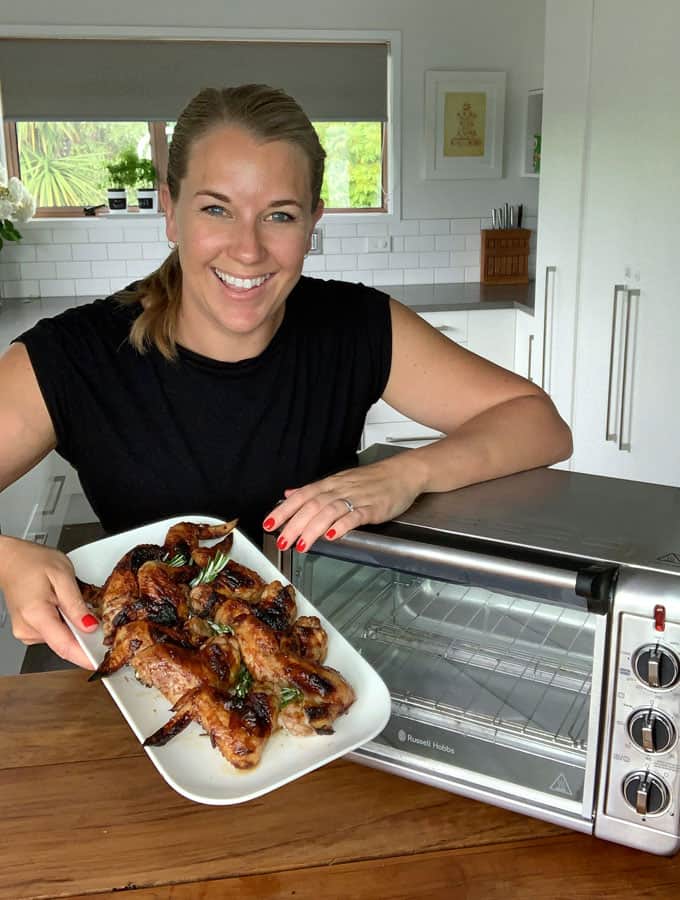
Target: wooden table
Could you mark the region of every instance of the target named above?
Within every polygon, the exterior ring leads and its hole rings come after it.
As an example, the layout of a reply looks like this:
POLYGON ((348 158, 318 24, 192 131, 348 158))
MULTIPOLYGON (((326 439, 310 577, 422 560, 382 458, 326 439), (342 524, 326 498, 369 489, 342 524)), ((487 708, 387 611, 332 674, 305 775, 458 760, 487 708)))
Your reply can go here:
POLYGON ((102 685, 88 683, 82 670, 65 671, 0 678, 0 898, 121 898, 121 889, 128 900, 212 900, 235 897, 245 900, 290 897, 300 900, 343 898, 473 898, 477 900, 523 900, 527 898, 672 898, 680 892, 680 856, 663 858, 624 848, 341 760, 264 797, 236 807, 208 807, 188 801, 168 788, 144 753, 102 685))

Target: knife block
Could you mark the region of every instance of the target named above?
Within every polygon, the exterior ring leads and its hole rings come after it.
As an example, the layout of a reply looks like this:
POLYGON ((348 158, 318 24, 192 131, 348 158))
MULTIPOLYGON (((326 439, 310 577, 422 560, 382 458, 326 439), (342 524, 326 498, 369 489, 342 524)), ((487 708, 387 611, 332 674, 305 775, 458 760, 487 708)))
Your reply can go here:
POLYGON ((516 228, 514 229, 482 229, 481 234, 481 254, 480 279, 482 284, 528 284, 528 262, 531 231, 527 229, 516 228))

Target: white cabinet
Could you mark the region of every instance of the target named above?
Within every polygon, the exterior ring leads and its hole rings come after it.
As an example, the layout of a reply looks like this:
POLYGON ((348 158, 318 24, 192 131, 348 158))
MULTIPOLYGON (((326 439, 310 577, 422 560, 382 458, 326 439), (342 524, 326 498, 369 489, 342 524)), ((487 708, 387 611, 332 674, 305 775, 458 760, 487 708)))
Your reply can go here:
MULTIPOLYGON (((422 317, 449 338, 478 354, 508 369, 513 369, 515 358, 515 309, 501 310, 479 310, 421 313, 422 317)), ((440 432, 435 431, 409 419, 381 400, 374 404, 368 412, 362 440, 362 448, 375 443, 390 443, 408 447, 423 446, 442 436, 440 432)))
POLYGON ((514 371, 521 376, 533 382, 540 381, 540 373, 538 369, 536 333, 535 325, 536 321, 535 316, 520 310, 516 313, 515 346, 515 354, 514 371))
POLYGON ((675 38, 680 28, 680 5, 674 0, 655 0, 651 9, 631 0, 547 0, 542 165, 539 203, 536 308, 543 385, 573 429, 575 450, 569 467, 583 472, 680 485, 680 422, 667 410, 680 382, 680 356, 676 347, 680 324, 675 257, 680 239, 680 179, 677 156, 680 139, 677 87, 680 82, 680 63, 675 38))
POLYGON ((655 0, 651 8, 631 0, 594 0, 586 186, 584 201, 573 424, 575 441, 574 469, 680 486, 680 418, 674 409, 680 378, 678 278, 677 251, 680 241, 680 108, 678 100, 680 65, 676 36, 680 31, 680 4, 675 0, 655 0))

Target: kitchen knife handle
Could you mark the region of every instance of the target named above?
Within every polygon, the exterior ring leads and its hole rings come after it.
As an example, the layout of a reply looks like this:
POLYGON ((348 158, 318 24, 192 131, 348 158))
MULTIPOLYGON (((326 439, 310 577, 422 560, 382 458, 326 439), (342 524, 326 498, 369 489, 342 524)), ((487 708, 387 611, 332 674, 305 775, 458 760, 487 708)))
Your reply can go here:
POLYGON ((621 284, 614 284, 614 290, 612 312, 612 321, 610 347, 609 368, 609 372, 607 392, 607 405, 605 429, 605 441, 617 442, 618 438, 616 431, 611 431, 610 428, 614 366, 614 353, 616 342, 616 328, 619 292, 626 292, 626 286, 621 284))
MULTIPOLYGON (((624 294, 626 301, 626 308, 624 338, 623 349, 623 363, 622 382, 620 406, 619 427, 619 433, 618 450, 626 452, 631 452, 631 441, 624 442, 624 419, 627 395, 628 357, 631 308, 631 297, 639 298, 640 294, 639 290, 632 290, 626 289, 624 294)), ((630 387, 632 395, 632 382, 630 387)))
POLYGON ((542 365, 541 386, 545 391, 546 387, 547 340, 548 334, 549 290, 550 276, 552 273, 552 287, 551 298, 553 302, 550 304, 551 318, 552 320, 552 308, 554 305, 554 285, 556 270, 556 266, 546 266, 544 286, 543 335, 542 358, 542 365))

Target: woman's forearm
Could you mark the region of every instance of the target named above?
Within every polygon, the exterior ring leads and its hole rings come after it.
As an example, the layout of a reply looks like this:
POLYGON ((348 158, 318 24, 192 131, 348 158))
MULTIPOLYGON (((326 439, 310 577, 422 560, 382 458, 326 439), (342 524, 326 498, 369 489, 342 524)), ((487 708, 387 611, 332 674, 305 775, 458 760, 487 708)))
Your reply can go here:
POLYGON ((446 437, 427 446, 411 450, 394 458, 397 478, 406 476, 405 465, 421 492, 438 492, 452 490, 468 485, 541 466, 550 465, 569 457, 572 452, 571 432, 546 394, 533 394, 512 399, 489 409, 466 422, 446 437))

